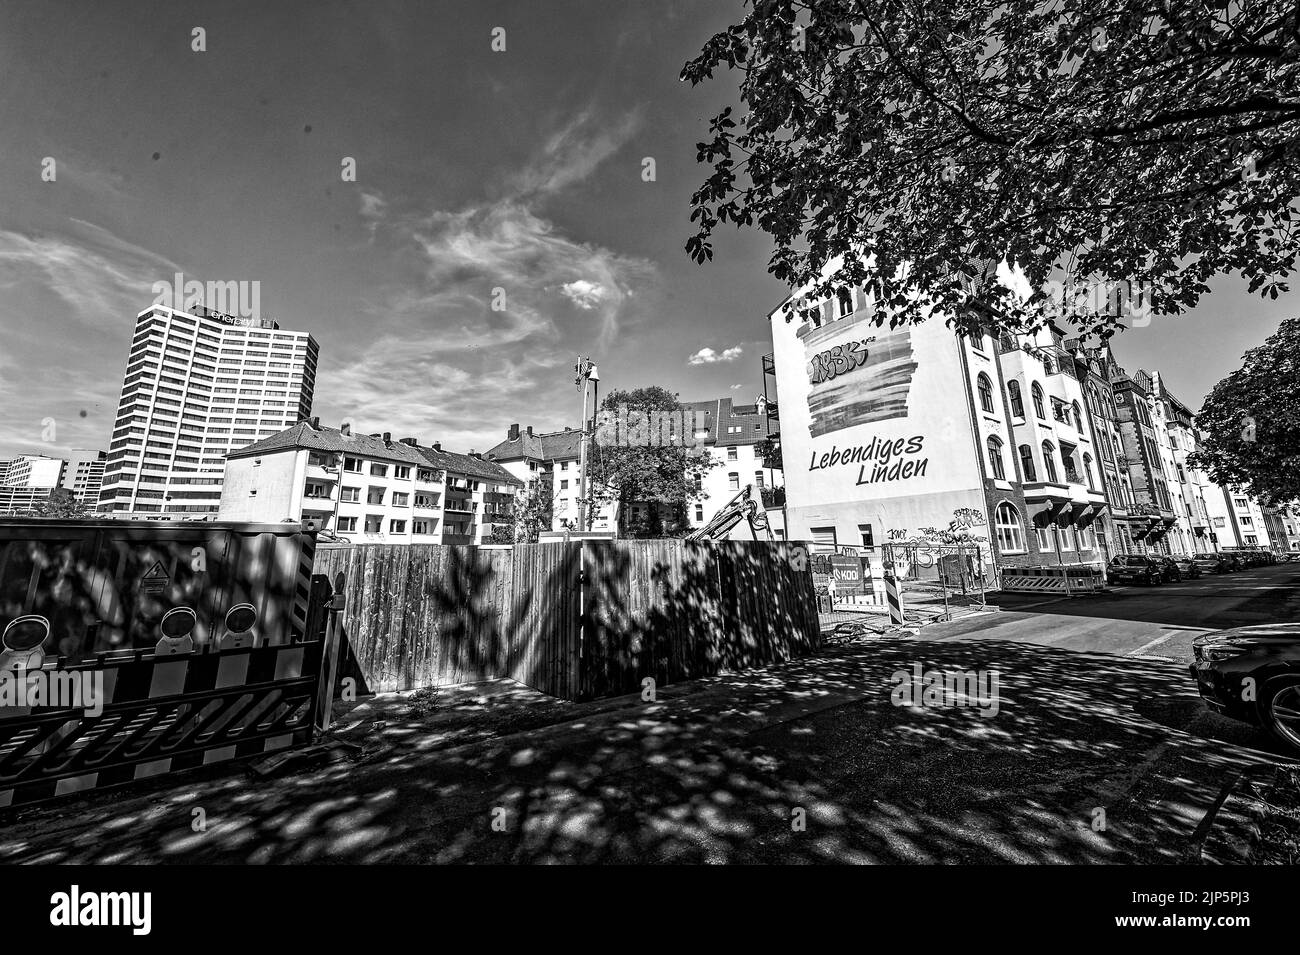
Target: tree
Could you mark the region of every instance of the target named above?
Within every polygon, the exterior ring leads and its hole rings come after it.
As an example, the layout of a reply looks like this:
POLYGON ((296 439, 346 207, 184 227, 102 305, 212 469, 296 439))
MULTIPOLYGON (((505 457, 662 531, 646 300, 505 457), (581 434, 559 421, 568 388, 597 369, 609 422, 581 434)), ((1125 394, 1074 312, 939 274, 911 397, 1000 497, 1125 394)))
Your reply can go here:
POLYGON ((770 469, 783 470, 783 460, 779 435, 769 435, 754 445, 754 454, 763 461, 763 466, 770 469))
POLYGON ((551 529, 553 517, 553 499, 550 481, 540 477, 531 480, 512 506, 513 532, 511 543, 537 543, 541 532, 551 529))
POLYGON ((1196 303, 1214 274, 1237 272, 1253 291, 1277 298, 1300 253, 1300 149, 1300 15, 1293 0, 1114 0, 965 0, 756 0, 744 20, 713 36, 681 75, 698 85, 724 66, 741 71, 739 95, 747 111, 738 122, 730 105, 714 117, 696 158, 713 171, 691 199, 697 230, 685 246, 697 263, 712 259, 711 236, 721 223, 760 228, 775 244, 768 271, 795 289, 812 283, 811 298, 843 297, 862 287, 892 312, 891 325, 923 321, 932 306, 964 328, 1019 331, 1038 327, 1050 316, 1107 339, 1125 316, 1114 304, 1062 308, 1082 290, 1119 282, 1155 313, 1176 314, 1196 303), (1024 302, 990 277, 1003 260, 1022 269, 1034 293, 1024 302), (841 256, 843 270, 824 277, 841 256))
POLYGON ((69 489, 60 487, 52 489, 46 500, 35 504, 35 515, 42 518, 61 519, 73 519, 87 516, 88 512, 83 502, 77 499, 69 489))
POLYGON ((1300 318, 1283 321, 1277 332, 1265 340, 1264 344, 1245 353, 1242 366, 1217 384, 1206 399, 1196 421, 1202 435, 1200 449, 1188 458, 1193 467, 1204 469, 1215 482, 1227 486, 1241 486, 1266 503, 1286 503, 1300 499, 1300 318))
POLYGON ((611 502, 615 507, 615 518, 619 537, 680 536, 690 527, 686 507, 704 497, 701 485, 703 474, 714 465, 705 447, 696 448, 693 423, 676 395, 658 386, 630 390, 612 390, 602 401, 594 434, 589 438, 588 453, 589 480, 587 498, 578 504, 587 508, 588 522, 611 502), (643 506, 647 516, 642 520, 630 520, 631 505, 643 506))

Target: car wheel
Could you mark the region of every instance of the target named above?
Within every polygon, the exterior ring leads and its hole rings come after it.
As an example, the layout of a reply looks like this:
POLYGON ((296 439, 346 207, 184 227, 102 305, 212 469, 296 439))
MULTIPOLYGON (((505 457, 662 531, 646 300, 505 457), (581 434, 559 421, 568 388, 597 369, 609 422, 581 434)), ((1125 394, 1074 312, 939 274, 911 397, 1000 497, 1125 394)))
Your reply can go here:
POLYGON ((1282 678, 1267 685, 1264 698, 1261 705, 1264 724, 1273 736, 1293 750, 1300 751, 1300 677, 1292 676, 1282 678))

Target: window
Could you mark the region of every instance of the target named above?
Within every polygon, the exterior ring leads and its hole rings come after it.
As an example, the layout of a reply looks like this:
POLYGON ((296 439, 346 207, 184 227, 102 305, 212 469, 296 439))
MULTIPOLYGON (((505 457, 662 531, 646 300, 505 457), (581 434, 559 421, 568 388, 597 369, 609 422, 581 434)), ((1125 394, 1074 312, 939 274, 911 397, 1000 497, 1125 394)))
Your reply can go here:
POLYGON ((560 481, 560 490, 567 490, 569 486, 569 481, 566 479, 560 481))
POLYGON ((397 507, 404 507, 409 506, 409 494, 394 492, 392 500, 392 506, 397 507))
POLYGON ((1046 416, 1044 404, 1043 393, 1037 383, 1034 383, 1031 389, 1032 399, 1037 417, 1042 420, 1046 420, 1046 416))
POLYGON ((1008 383, 1008 393, 1010 405, 1013 416, 1020 418, 1024 418, 1024 409, 1022 396, 1019 382, 1013 380, 1008 383))
POLYGON ((1249 506, 1246 498, 1238 497, 1234 499, 1234 505, 1239 509, 1245 509, 1249 506))
POLYGON ((366 533, 381 533, 383 515, 366 515, 364 529, 366 533))
POLYGON ((813 553, 834 553, 836 548, 836 528, 832 527, 818 527, 810 528, 812 549, 813 553))
POLYGON ((395 466, 394 471, 394 479, 409 479, 411 468, 408 466, 395 466))
POLYGON ((562 461, 559 468, 563 471, 567 471, 569 466, 569 461, 562 461))
POLYGON ((342 496, 341 500, 344 502, 360 502, 360 488, 356 487, 348 487, 344 486, 342 489, 342 496))
POLYGON ((996 437, 990 436, 987 441, 987 446, 990 466, 993 477, 998 480, 1005 480, 1005 471, 1002 453, 1002 442, 996 437))
POLYGON ((1092 463, 1092 459, 1090 455, 1086 453, 1082 455, 1082 461, 1085 481, 1090 491, 1094 489, 1092 463))
POLYGON ((1071 403, 1076 430, 1082 433, 1084 429, 1082 419, 1080 404, 1076 401, 1071 403))
POLYGON ((1243 536, 1247 544, 1251 545, 1255 545, 1258 543, 1258 539, 1256 535, 1250 534, 1243 536))
POLYGON ((368 487, 367 498, 367 504, 383 504, 383 500, 385 491, 383 487, 373 487, 368 487))
POLYGON ((1061 551, 1072 551, 1075 549, 1074 545, 1073 530, 1072 526, 1071 527, 1061 528, 1057 531, 1061 551))
POLYGON ((426 520, 418 520, 413 522, 413 534, 420 535, 426 535, 430 533, 430 529, 429 528, 430 522, 426 520))
POLYGON ((345 458, 344 465, 344 470, 350 472, 357 473, 361 473, 362 469, 362 463, 359 459, 351 458, 345 458))
POLYGON ((1037 527, 1035 531, 1038 549, 1040 553, 1049 553, 1054 552, 1055 548, 1052 531, 1052 526, 1046 527, 1037 527))
POLYGON ((1252 517, 1243 515, 1239 517, 1239 523, 1244 527, 1249 527, 1253 526, 1253 521, 1252 517))
POLYGON ((389 532, 393 534, 405 534, 406 521, 402 520, 390 520, 390 525, 389 532))
POLYGON ((764 479, 762 471, 755 471, 755 487, 761 489, 764 487, 764 479))
POLYGON ((736 472, 730 472, 728 476, 728 485, 730 490, 739 490, 739 474, 736 472))
POLYGON ((869 524, 859 524, 858 527, 863 547, 873 549, 875 548, 874 542, 873 525, 869 524))
POLYGON ((1046 481, 1053 483, 1058 483, 1058 477, 1055 460, 1055 450, 1053 446, 1050 442, 1043 442, 1042 449, 1044 459, 1045 477, 1046 481))
POLYGON ((977 380, 977 386, 981 408, 986 413, 994 413, 993 391, 991 381, 986 374, 980 373, 977 380))
POLYGON ((695 508, 695 520, 698 522, 702 522, 704 518, 703 504, 696 503, 695 508))
POLYGON ((738 448, 733 446, 727 448, 727 461, 738 461, 738 448))
POLYGON ((1019 513, 1013 505, 1007 502, 1001 502, 995 512, 995 531, 999 549, 1003 553, 1025 553, 1025 548, 1021 523, 1019 513))
POLYGON ((369 472, 371 476, 387 477, 388 472, 388 466, 383 464, 371 463, 369 472))
POLYGON ((338 520, 338 530, 341 532, 355 532, 357 524, 357 517, 340 517, 338 520))
POLYGON ((1019 452, 1025 482, 1036 482, 1037 478, 1031 449, 1029 445, 1020 445, 1019 452))

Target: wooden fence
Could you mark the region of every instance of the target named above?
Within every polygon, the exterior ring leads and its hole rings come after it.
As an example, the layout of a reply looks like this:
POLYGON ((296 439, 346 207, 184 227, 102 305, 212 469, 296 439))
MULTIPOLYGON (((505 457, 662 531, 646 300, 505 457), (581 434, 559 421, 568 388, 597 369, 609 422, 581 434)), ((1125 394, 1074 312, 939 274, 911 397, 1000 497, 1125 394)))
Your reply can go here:
POLYGON ((636 691, 647 676, 661 685, 732 669, 767 665, 810 652, 818 646, 819 634, 811 574, 802 560, 790 561, 786 545, 751 542, 696 544, 677 540, 589 541, 492 549, 439 545, 372 545, 318 548, 315 571, 332 579, 341 571, 346 577, 345 633, 370 689, 386 691, 508 677, 561 698, 584 699, 636 691))

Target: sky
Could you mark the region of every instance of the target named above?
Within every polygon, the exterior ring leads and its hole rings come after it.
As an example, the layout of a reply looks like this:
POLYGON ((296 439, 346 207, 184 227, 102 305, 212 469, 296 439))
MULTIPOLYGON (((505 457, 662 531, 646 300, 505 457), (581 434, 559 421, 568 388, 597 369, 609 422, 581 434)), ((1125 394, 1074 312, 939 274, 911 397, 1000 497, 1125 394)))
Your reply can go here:
MULTIPOLYGON (((712 34, 745 11, 738 0, 438 2, 75 3, 46 0, 0 5, 0 330, 0 456, 107 447, 135 316, 153 302, 155 281, 259 281, 262 316, 313 334, 321 348, 313 415, 460 450, 487 450, 516 422, 544 431, 577 424, 581 407, 572 365, 580 353, 598 361, 602 390, 661 385, 692 401, 727 396, 746 404, 762 391, 760 357, 771 349, 766 316, 787 291, 766 273, 771 243, 757 230, 719 233, 712 263, 697 266, 686 254, 690 195, 707 174, 694 158, 711 116, 735 98, 735 75, 695 88, 678 80, 681 67, 712 34), (192 49, 194 28, 203 28, 204 52, 192 49), (341 175, 347 160, 355 162, 355 182, 341 175), (52 158, 55 180, 41 178, 52 158)), ((1165 371, 1172 389, 1193 407, 1296 307, 1291 297, 1265 302, 1224 278, 1193 312, 1125 332, 1113 343, 1121 365, 1165 371)))

